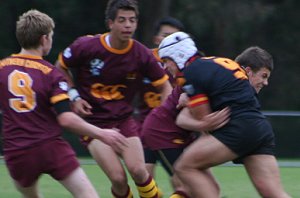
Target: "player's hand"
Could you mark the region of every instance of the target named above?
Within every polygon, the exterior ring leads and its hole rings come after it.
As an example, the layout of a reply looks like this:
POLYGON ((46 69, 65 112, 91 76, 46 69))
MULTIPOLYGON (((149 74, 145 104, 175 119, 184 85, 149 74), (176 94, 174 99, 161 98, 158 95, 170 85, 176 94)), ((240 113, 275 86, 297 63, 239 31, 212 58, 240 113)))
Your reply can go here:
POLYGON ((187 106, 189 99, 189 98, 186 93, 182 93, 179 98, 178 103, 176 107, 177 109, 181 109, 187 106))
POLYGON ((120 130, 113 128, 115 129, 102 129, 104 134, 101 140, 103 142, 111 147, 117 153, 122 153, 122 152, 128 145, 129 144, 125 136, 122 135, 119 131, 120 130))
POLYGON ((205 124, 203 128, 202 127, 202 131, 206 132, 213 131, 224 126, 226 124, 227 124, 230 119, 230 109, 227 107, 223 109, 222 110, 211 113, 203 117, 202 120, 203 120, 205 124))
POLYGON ((85 100, 80 98, 76 101, 72 102, 72 108, 75 113, 82 117, 89 116, 87 115, 92 115, 91 109, 92 109, 91 105, 86 101, 85 100))

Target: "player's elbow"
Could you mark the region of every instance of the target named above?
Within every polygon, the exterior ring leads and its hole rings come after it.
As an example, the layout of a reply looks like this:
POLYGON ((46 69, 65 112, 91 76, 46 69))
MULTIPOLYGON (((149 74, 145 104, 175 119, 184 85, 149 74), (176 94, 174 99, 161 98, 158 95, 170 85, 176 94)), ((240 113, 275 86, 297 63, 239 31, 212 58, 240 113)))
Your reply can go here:
POLYGON ((178 116, 177 117, 175 122, 177 126, 183 128, 183 122, 180 115, 178 116))
POLYGON ((64 112, 60 114, 57 117, 58 122, 61 127, 66 128, 70 128, 72 125, 73 127, 76 121, 76 119, 74 119, 74 116, 75 114, 71 112, 64 112))

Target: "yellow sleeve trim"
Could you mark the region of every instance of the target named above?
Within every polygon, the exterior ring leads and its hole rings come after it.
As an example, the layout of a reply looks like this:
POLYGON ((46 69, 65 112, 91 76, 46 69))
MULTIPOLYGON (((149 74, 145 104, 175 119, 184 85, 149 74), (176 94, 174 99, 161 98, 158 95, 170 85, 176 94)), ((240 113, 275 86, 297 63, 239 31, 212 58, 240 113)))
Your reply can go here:
POLYGON ((153 50, 152 48, 152 52, 157 61, 162 62, 161 58, 159 56, 158 52, 158 48, 154 48, 153 50))
POLYGON ((52 97, 51 98, 50 100, 52 104, 54 104, 60 101, 64 100, 69 99, 69 97, 66 93, 62 93, 64 94, 60 94, 52 97))
POLYGON ((68 68, 64 62, 62 57, 62 53, 60 53, 58 57, 59 62, 61 66, 65 69, 69 69, 68 68))
POLYGON ((162 78, 151 83, 154 87, 161 85, 169 79, 169 76, 165 74, 162 78))

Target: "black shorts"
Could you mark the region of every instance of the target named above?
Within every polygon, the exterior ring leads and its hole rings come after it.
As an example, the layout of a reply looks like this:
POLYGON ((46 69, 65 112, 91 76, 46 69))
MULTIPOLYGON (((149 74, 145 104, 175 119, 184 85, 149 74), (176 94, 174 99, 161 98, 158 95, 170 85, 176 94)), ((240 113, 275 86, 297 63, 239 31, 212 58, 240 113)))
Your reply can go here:
POLYGON ((275 144, 275 140, 273 130, 271 125, 267 119, 261 118, 246 118, 242 119, 236 119, 232 120, 224 127, 220 129, 213 132, 212 135, 224 144, 240 157, 233 162, 241 163, 243 158, 247 156, 252 155, 261 154, 274 155, 275 144))
POLYGON ((173 174, 173 166, 175 162, 183 152, 184 148, 175 148, 156 150, 152 150, 145 148, 144 147, 145 163, 149 163, 154 164, 159 161, 170 176, 174 175, 173 174))

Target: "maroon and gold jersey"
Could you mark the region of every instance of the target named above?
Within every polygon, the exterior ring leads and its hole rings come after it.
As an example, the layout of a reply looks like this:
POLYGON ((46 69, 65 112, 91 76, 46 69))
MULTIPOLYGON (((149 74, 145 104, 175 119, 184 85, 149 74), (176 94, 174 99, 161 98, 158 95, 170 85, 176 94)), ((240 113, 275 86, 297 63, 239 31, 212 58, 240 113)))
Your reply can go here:
POLYGON ((156 150, 170 148, 180 148, 187 146, 190 142, 194 140, 194 135, 190 132, 183 129, 177 126, 175 122, 177 116, 180 111, 176 108, 180 96, 183 91, 180 86, 176 86, 168 97, 166 101, 160 106, 152 110, 146 118, 143 124, 141 135, 144 146, 153 150, 156 150))
POLYGON ((52 106, 57 102, 68 99, 68 96, 66 92, 68 88, 67 83, 60 71, 48 62, 42 59, 42 57, 16 54, 0 61, 0 94, 1 92, 0 103, 1 109, 3 113, 3 148, 4 152, 22 149, 41 144, 46 141, 60 137, 61 133, 61 129, 56 120, 56 114, 52 106))
MULTIPOLYGON (((150 80, 146 77, 142 77, 141 81, 142 81, 139 88, 139 98, 140 98, 138 106, 138 120, 142 123, 151 110, 161 105, 161 95, 157 89, 152 85, 150 80)), ((154 48, 156 49, 152 49, 152 52, 157 61, 159 65, 163 68, 163 63, 158 54, 158 48, 154 48)), ((170 73, 166 70, 165 71, 169 78, 170 83, 174 86, 176 84, 174 79, 170 73)))
POLYGON ((82 98, 91 104, 93 108, 92 111, 93 115, 86 118, 89 122, 99 126, 99 121, 107 122, 120 120, 126 118, 132 114, 133 109, 131 103, 140 82, 138 79, 141 76, 147 77, 153 86, 157 86, 162 84, 169 78, 159 65, 149 49, 135 40, 131 39, 127 47, 121 51, 113 48, 108 45, 105 39, 108 34, 102 35, 88 36, 81 37, 76 40, 68 47, 64 51, 59 57, 60 64, 65 67, 76 71, 76 79, 74 79, 77 88, 82 98))

